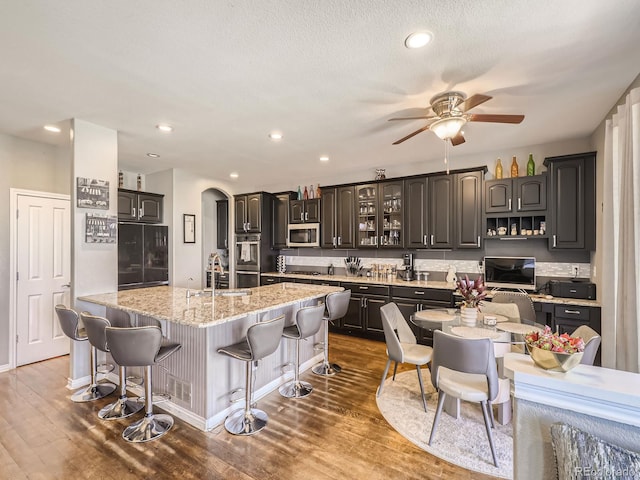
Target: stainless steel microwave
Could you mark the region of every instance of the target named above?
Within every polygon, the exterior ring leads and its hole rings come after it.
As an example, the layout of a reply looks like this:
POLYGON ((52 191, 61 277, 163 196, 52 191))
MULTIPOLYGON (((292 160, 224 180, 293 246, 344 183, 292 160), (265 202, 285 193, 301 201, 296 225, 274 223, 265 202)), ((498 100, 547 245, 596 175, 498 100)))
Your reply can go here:
POLYGON ((320 223, 303 223, 301 224, 289 224, 287 234, 287 247, 320 247, 320 223))

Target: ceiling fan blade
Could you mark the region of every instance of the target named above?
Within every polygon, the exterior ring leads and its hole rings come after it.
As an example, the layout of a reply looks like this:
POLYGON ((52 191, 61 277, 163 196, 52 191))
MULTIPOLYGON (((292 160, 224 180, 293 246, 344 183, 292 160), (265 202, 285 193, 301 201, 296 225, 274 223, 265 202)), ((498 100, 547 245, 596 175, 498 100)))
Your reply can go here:
POLYGON ((423 119, 427 119, 438 118, 434 116, 416 116, 414 117, 397 117, 388 119, 388 121, 405 120, 423 119))
POLYGON ((393 145, 396 145, 401 143, 422 132, 429 129, 431 125, 427 125, 417 130, 408 135, 393 143, 393 145))
POLYGON ((467 116, 467 121, 484 122, 503 123, 518 124, 522 122, 524 118, 524 115, 516 115, 494 114, 471 114, 467 116))
POLYGON ((458 109, 463 112, 465 112, 493 98, 487 95, 479 94, 475 94, 467 99, 458 106, 458 109))
POLYGON ((455 137, 451 138, 451 142, 452 146, 456 146, 466 142, 464 141, 466 141, 462 133, 458 133, 455 137))

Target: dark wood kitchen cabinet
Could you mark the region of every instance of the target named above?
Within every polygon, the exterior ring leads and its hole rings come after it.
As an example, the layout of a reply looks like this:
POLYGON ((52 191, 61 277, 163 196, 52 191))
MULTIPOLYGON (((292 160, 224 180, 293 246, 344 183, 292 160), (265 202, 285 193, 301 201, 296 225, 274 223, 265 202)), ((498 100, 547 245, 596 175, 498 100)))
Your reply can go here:
POLYGON ((429 246, 432 248, 443 248, 450 249, 454 247, 454 220, 455 210, 454 201, 455 175, 438 175, 428 177, 429 219, 429 246))
POLYGON ((357 234, 356 244, 358 248, 400 248, 404 247, 403 225, 404 221, 403 214, 403 206, 404 202, 403 193, 404 184, 402 180, 371 184, 359 185, 355 187, 356 202, 357 234))
POLYGON ((345 289, 350 289, 352 293, 347 313, 343 319, 339 321, 338 328, 349 333, 365 334, 371 338, 384 339, 380 308, 389 302, 389 287, 380 285, 366 285, 354 283, 341 283, 345 289))
POLYGON ((481 248, 481 241, 483 228, 482 223, 483 171, 470 171, 472 172, 459 173, 455 175, 455 219, 456 223, 455 228, 455 248, 462 249, 477 249, 481 248))
POLYGON ((326 248, 336 248, 340 249, 355 248, 355 228, 356 224, 355 213, 355 195, 353 186, 345 186, 343 187, 329 187, 320 189, 322 193, 321 198, 322 202, 321 207, 321 247, 326 248))
POLYGON ((419 343, 431 346, 433 343, 433 329, 422 328, 418 327, 410 321, 411 316, 417 312, 430 309, 452 308, 454 304, 453 292, 450 290, 425 288, 393 285, 392 290, 392 301, 396 303, 405 318, 416 336, 419 343))
POLYGON ((406 179, 404 184, 405 198, 404 212, 405 210, 404 230, 405 248, 425 248, 429 246, 428 213, 428 181, 427 177, 406 179))
POLYGON ((485 212, 488 214, 539 211, 545 211, 547 208, 547 174, 540 175, 512 178, 489 180, 485 181, 485 212))
POLYGON ((289 205, 289 223, 318 223, 320 220, 320 198, 315 199, 301 200, 290 200, 289 205))
POLYGON ((550 198, 549 250, 566 249, 595 250, 595 206, 595 166, 596 152, 589 152, 580 154, 546 158, 544 162, 549 172, 550 192, 550 198))
POLYGON ((263 229, 263 220, 271 222, 272 195, 264 192, 259 192, 255 193, 234 196, 235 212, 235 233, 260 233, 263 229))
POLYGON ((217 249, 225 249, 229 248, 228 241, 228 200, 217 200, 216 203, 216 209, 217 223, 216 227, 217 239, 217 249))
POLYGON ((287 240, 289 219, 289 202, 294 198, 295 192, 285 192, 281 193, 275 194, 274 198, 272 220, 273 218, 272 235, 272 247, 275 249, 279 249, 286 248, 287 244, 287 240))
POLYGON ((118 189, 118 220, 123 221, 147 223, 162 223, 163 201, 163 195, 159 194, 122 189, 118 189))

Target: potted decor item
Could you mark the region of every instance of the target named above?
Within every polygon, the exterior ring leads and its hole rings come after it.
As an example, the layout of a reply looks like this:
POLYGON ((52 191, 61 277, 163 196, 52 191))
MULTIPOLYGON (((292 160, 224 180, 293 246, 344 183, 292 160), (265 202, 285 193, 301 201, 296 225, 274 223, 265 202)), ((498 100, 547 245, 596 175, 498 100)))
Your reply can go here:
POLYGON ((550 327, 546 326, 543 332, 532 332, 525 335, 525 341, 529 354, 536 365, 541 368, 549 371, 566 372, 570 370, 579 364, 584 353, 585 343, 581 337, 572 337, 565 333, 561 334, 552 333, 550 327))
POLYGON ((462 298, 462 300, 459 304, 461 308, 461 323, 470 326, 475 326, 478 314, 478 305, 486 296, 485 286, 481 274, 475 281, 469 279, 468 275, 465 275, 464 279, 461 279, 456 282, 458 292, 462 298))

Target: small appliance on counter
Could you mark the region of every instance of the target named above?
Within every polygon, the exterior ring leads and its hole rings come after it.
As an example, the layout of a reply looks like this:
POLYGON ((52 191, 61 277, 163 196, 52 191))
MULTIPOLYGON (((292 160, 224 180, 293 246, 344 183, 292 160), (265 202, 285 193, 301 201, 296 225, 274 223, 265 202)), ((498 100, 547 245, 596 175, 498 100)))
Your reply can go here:
POLYGON ((549 282, 549 289, 551 296, 558 297, 595 300, 596 298, 596 285, 590 282, 572 281, 552 281, 549 282))
POLYGON ((402 279, 406 281, 410 281, 414 279, 415 272, 414 265, 414 259, 415 255, 412 253, 404 253, 403 256, 403 265, 404 269, 399 269, 397 274, 398 278, 402 279))

